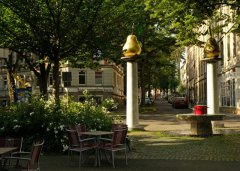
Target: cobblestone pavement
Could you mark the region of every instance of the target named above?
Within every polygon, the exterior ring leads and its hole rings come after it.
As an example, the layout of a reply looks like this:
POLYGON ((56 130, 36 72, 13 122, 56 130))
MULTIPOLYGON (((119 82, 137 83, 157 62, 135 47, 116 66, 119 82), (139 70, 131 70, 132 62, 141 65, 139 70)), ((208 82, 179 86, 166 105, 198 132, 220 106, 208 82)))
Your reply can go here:
POLYGON ((237 115, 227 114, 225 120, 221 123, 225 124, 222 128, 214 129, 214 134, 219 134, 211 137, 196 137, 188 136, 190 128, 189 123, 182 121, 177 121, 175 115, 182 113, 192 113, 191 109, 173 109, 170 104, 163 100, 159 100, 154 103, 158 111, 140 114, 139 124, 141 129, 145 131, 131 131, 129 134, 132 150, 128 152, 128 165, 126 166, 124 162, 124 155, 120 154, 116 154, 116 167, 114 170, 110 164, 103 160, 101 167, 93 167, 93 159, 79 169, 77 157, 74 162, 67 163, 67 156, 43 156, 41 168, 42 171, 71 171, 80 170, 87 171, 104 170, 155 171, 240 171, 240 116, 237 115))
MULTIPOLYGON (((140 114, 140 127, 146 131, 144 132, 132 132, 133 144, 135 143, 137 149, 130 154, 130 158, 135 159, 151 159, 168 160, 187 161, 191 162, 195 161, 204 162, 231 162, 240 164, 240 147, 239 149, 240 141, 240 116, 233 114, 226 114, 225 120, 217 123, 217 124, 221 123, 221 127, 213 129, 214 135, 213 137, 194 137, 188 136, 190 132, 190 124, 186 122, 176 120, 176 114, 192 113, 192 109, 174 109, 165 101, 156 101, 157 112, 140 114), (157 134, 158 131, 166 134, 166 136, 157 134), (144 148, 141 148, 141 142, 144 148)), ((234 166, 229 169, 234 171, 234 166)), ((235 169, 240 171, 240 167, 239 168, 235 169)))

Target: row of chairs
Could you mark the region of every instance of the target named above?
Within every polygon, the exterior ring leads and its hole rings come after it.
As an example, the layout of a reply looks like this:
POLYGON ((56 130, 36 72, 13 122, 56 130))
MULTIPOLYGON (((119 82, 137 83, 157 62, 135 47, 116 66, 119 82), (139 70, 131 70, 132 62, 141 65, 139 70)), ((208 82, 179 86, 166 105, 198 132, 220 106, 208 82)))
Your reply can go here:
POLYGON ((86 135, 82 135, 81 132, 86 132, 87 130, 85 125, 83 124, 77 124, 79 125, 69 126, 69 129, 67 130, 69 141, 69 143, 68 160, 71 153, 72 152, 78 152, 79 154, 79 168, 83 162, 83 152, 87 152, 94 149, 94 150, 98 150, 99 154, 102 151, 106 152, 107 151, 111 152, 112 164, 113 168, 115 168, 115 159, 114 161, 116 151, 125 151, 125 156, 126 164, 127 166, 127 147, 126 140, 128 128, 126 124, 113 124, 112 126, 112 130, 111 130, 113 133, 111 137, 101 138, 100 139, 101 143, 96 143, 95 138, 91 137, 87 137, 86 135))
POLYGON ((2 166, 3 170, 8 170, 31 171, 39 171, 40 169, 39 164, 39 160, 41 152, 44 142, 44 140, 38 140, 35 142, 34 142, 32 147, 31 152, 28 152, 22 151, 23 138, 16 138, 9 137, 5 138, 0 138, 0 147, 16 147, 16 150, 13 151, 10 155, 11 156, 4 156, 2 159, 2 166))

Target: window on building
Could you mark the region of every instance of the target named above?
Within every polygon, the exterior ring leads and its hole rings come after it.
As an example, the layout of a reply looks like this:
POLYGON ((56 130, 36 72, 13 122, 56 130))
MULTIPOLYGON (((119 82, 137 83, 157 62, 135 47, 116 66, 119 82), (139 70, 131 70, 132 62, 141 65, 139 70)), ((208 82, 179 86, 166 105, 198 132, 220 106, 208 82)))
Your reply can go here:
POLYGON ((233 79, 231 80, 227 80, 229 81, 223 82, 221 84, 221 106, 233 107, 237 106, 235 104, 235 80, 233 79))
POLYGON ((232 99, 233 95, 233 85, 231 80, 230 82, 230 106, 233 106, 233 97, 232 99))
POLYGON ((113 84, 115 88, 117 86, 116 81, 116 72, 114 72, 113 75, 113 84))
POLYGON ((101 104, 102 100, 102 97, 100 96, 93 96, 93 98, 96 104, 101 104))
POLYGON ((4 77, 3 80, 3 88, 6 90, 8 86, 7 85, 7 77, 4 77))
POLYGON ((80 96, 79 98, 79 102, 83 102, 81 103, 85 102, 86 98, 84 96, 80 96))
POLYGON ((84 71, 80 71, 79 74, 79 84, 86 84, 86 72, 84 71))
POLYGON ((221 82, 221 106, 225 106, 225 82, 221 82))
POLYGON ((237 38, 236 33, 233 33, 233 57, 236 57, 236 52, 237 54, 236 49, 237 49, 236 46, 237 38))
POLYGON ((95 84, 102 84, 102 72, 100 71, 96 71, 95 74, 95 84))
POLYGON ((68 87, 71 86, 72 77, 71 72, 62 72, 62 78, 64 86, 64 87, 68 87))
MULTIPOLYGON (((101 104, 102 100, 102 96, 91 96, 90 98, 94 100, 96 104, 101 104)), ((79 102, 83 102, 81 103, 85 102, 86 98, 83 96, 79 96, 79 102)))
POLYGON ((5 67, 6 65, 4 60, 0 60, 0 71, 5 71, 5 67))
POLYGON ((220 46, 221 58, 222 58, 221 61, 221 65, 225 64, 224 63, 224 46, 223 41, 220 42, 220 46))
POLYGON ((235 103, 235 79, 232 79, 231 82, 231 106, 235 107, 236 106, 235 103))
POLYGON ((231 89, 230 84, 230 80, 228 80, 226 84, 226 102, 227 100, 226 106, 230 106, 231 97, 230 99, 231 91, 230 87, 231 89))
POLYGON ((230 49, 231 51, 230 47, 231 49, 230 44, 230 34, 228 34, 227 39, 227 59, 230 60, 230 54, 231 56, 230 49))

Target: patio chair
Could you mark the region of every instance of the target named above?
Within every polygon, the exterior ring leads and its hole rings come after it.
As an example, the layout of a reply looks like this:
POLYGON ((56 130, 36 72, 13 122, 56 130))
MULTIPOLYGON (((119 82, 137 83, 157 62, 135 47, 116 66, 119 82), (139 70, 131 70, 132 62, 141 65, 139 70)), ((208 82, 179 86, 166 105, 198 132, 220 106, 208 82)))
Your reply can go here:
POLYGON ((37 141, 33 144, 31 152, 20 152, 17 154, 22 155, 17 157, 13 156, 9 157, 4 157, 4 166, 3 168, 9 171, 13 170, 16 171, 16 170, 21 171, 40 171, 39 162, 41 152, 44 142, 44 140, 40 140, 38 141, 37 141), (23 157, 22 157, 23 154, 25 156, 23 157), (27 155, 29 156, 26 156, 27 155))
POLYGON ((68 135, 69 143, 68 156, 68 160, 69 162, 70 154, 70 153, 75 152, 79 153, 79 166, 80 168, 83 161, 82 158, 82 154, 83 152, 91 150, 96 148, 96 145, 94 141, 96 139, 92 138, 89 138, 81 139, 81 137, 79 137, 77 131, 75 130, 68 130, 70 129, 66 130, 68 135))
MULTIPOLYGON (((112 131, 116 130, 116 129, 120 130, 118 129, 128 129, 128 128, 127 124, 124 124, 120 123, 118 124, 112 124, 112 131)), ((131 142, 129 137, 127 135, 126 138, 126 144, 129 151, 133 150, 131 148, 131 142)))
POLYGON ((69 129, 74 130, 76 130, 78 134, 79 137, 81 138, 85 138, 88 136, 86 135, 82 135, 81 132, 86 132, 87 131, 86 126, 87 125, 80 123, 82 124, 71 125, 70 124, 69 129))
POLYGON ((118 151, 123 151, 125 152, 125 156, 126 166, 127 164, 127 155, 126 139, 128 129, 127 128, 123 128, 121 129, 117 129, 113 130, 113 134, 111 139, 105 138, 101 138, 102 142, 99 146, 99 149, 102 150, 111 152, 112 164, 113 168, 115 168, 115 152, 118 151))
POLYGON ((76 127, 75 128, 77 132, 79 137, 83 139, 88 137, 86 136, 88 135, 82 135, 82 132, 86 132, 87 131, 86 126, 85 124, 78 124, 74 126, 76 127))

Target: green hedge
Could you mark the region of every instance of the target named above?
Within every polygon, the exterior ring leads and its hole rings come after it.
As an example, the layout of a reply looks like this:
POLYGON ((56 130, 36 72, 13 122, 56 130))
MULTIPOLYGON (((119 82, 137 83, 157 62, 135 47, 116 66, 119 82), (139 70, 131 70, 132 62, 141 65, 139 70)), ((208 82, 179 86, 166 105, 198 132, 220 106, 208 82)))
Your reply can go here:
MULTIPOLYGON (((40 137, 45 139, 44 151, 48 153, 52 152, 56 153, 62 152, 66 150, 68 146, 68 141, 65 129, 70 125, 80 123, 85 123, 87 128, 87 129, 106 130, 110 130, 112 123, 120 121, 119 118, 115 117, 108 111, 109 105, 109 99, 106 99, 101 105, 97 105, 93 99, 89 98, 90 97, 86 91, 85 93, 85 102, 75 102, 70 99, 66 97, 62 98, 60 106, 56 106, 54 100, 51 99, 46 101, 39 97, 34 97, 31 99, 31 103, 22 103, 3 108, 0 108, 0 136, 3 137, 7 136, 12 137, 24 137, 24 147, 28 149, 28 151, 33 141, 33 140, 40 137), (105 107, 106 103, 108 105, 105 107)), ((112 100, 111 103, 115 103, 112 100)))

